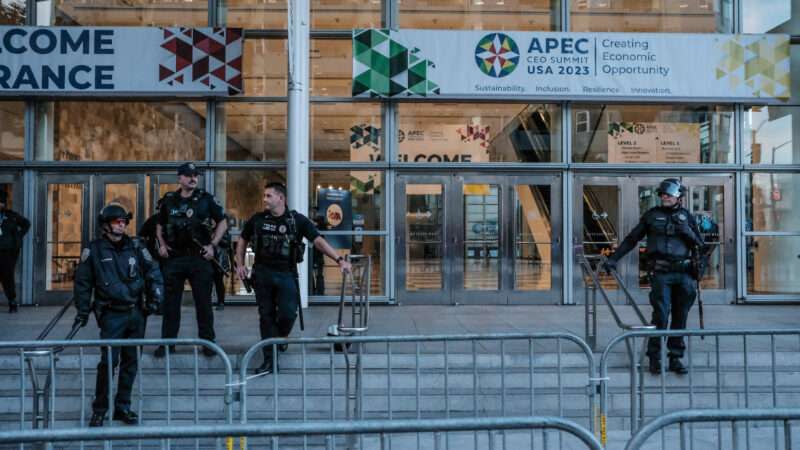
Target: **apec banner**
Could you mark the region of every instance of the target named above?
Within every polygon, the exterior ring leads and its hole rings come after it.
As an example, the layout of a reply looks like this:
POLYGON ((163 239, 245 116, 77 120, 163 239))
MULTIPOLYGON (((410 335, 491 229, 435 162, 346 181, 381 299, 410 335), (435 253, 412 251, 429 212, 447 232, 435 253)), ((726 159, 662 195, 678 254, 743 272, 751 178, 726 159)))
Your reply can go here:
POLYGON ((146 96, 224 96, 242 93, 242 56, 243 36, 241 28, 156 28, 134 27, 110 28, 82 27, 25 27, 1 26, 0 31, 0 94, 27 95, 57 95, 62 94, 146 96))
POLYGON ((353 72, 352 95, 358 97, 404 97, 537 96, 576 99, 601 98, 652 99, 680 99, 686 101, 762 101, 767 103, 790 98, 789 35, 769 35, 589 33, 511 32, 364 29, 353 31, 353 72))

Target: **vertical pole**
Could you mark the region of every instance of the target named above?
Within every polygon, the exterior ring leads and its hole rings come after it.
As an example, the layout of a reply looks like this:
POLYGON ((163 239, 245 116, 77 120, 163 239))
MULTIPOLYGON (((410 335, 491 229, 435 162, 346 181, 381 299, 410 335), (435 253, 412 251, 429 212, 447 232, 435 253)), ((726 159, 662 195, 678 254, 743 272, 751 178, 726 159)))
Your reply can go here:
MULTIPOLYGON (((288 90, 288 135, 287 178, 288 202, 289 208, 304 214, 308 213, 309 155, 309 60, 310 36, 309 32, 310 14, 310 0, 293 0, 288 3, 288 37, 289 61, 288 90)), ((298 266, 301 307, 307 307, 308 276, 306 263, 298 266)))

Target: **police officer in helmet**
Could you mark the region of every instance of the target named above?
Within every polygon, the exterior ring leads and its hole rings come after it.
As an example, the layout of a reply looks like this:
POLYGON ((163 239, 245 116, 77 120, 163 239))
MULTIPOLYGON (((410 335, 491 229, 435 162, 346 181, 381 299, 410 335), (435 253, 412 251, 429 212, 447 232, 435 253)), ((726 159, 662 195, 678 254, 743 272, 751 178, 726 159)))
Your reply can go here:
MULTIPOLYGON (((606 261, 606 270, 616 269, 617 262, 638 244, 641 239, 647 238, 647 256, 651 283, 650 302, 653 308, 652 323, 658 329, 667 329, 671 312, 672 320, 668 327, 673 330, 685 329, 689 311, 696 297, 695 281, 691 278, 697 273, 692 263, 692 252, 703 245, 703 241, 694 218, 681 204, 681 198, 686 194, 686 189, 677 178, 668 178, 661 182, 656 191, 661 201, 661 206, 652 208, 643 215, 635 228, 628 234, 612 256, 606 261)), ((684 339, 679 336, 671 336, 667 341, 669 364, 668 370, 681 375, 688 372, 681 361, 685 348, 684 339)), ((647 354, 649 358, 649 369, 653 374, 661 373, 660 351, 660 338, 654 337, 648 341, 647 354)))
MULTIPOLYGON (((163 309, 162 338, 177 338, 180 325, 181 306, 184 284, 187 279, 191 285, 199 331, 199 337, 213 342, 215 338, 211 297, 214 269, 211 261, 215 258, 219 243, 227 229, 227 221, 222 206, 217 203, 212 195, 197 187, 199 171, 193 163, 184 163, 178 169, 179 190, 167 193, 161 200, 156 233, 165 281, 166 296, 163 309)), ((167 350, 161 345, 153 356, 163 357, 167 350)), ((214 356, 214 350, 204 346, 203 353, 207 356, 214 356)))
POLYGON ((15 270, 22 243, 23 238, 30 228, 30 222, 21 215, 7 208, 8 194, 5 190, 0 190, 0 284, 1 284, 9 305, 9 313, 14 313, 18 311, 16 299, 15 270))
MULTIPOLYGON (((316 248, 335 261, 343 272, 351 270, 351 265, 328 244, 311 221, 305 216, 293 210, 288 210, 286 203, 286 189, 282 183, 267 183, 264 192, 264 199, 265 210, 252 216, 245 224, 237 244, 235 259, 239 276, 243 281, 247 276, 244 264, 244 255, 248 244, 252 244, 255 256, 252 278, 258 307, 261 338, 286 337, 290 334, 300 306, 300 299, 296 276, 296 266, 302 259, 306 248, 301 239, 306 238, 316 248)), ((263 347, 264 362, 256 369, 256 373, 262 374, 274 372, 273 363, 272 346, 263 347)))
MULTIPOLYGON (((103 236, 91 242, 88 247, 83 249, 75 275, 74 296, 77 312, 74 326, 86 326, 90 312, 94 311, 100 331, 100 339, 135 339, 144 337, 147 316, 156 312, 163 298, 163 280, 157 264, 143 243, 136 238, 130 238, 125 231, 132 216, 120 204, 112 203, 103 208, 98 217, 98 224, 103 236)), ((138 424, 138 415, 131 410, 131 391, 137 371, 137 347, 112 347, 112 370, 119 366, 118 386, 115 398, 113 419, 131 425, 138 424)), ((109 389, 107 351, 103 350, 97 368, 96 391, 92 405, 93 413, 90 422, 91 427, 102 426, 109 406, 109 389)))

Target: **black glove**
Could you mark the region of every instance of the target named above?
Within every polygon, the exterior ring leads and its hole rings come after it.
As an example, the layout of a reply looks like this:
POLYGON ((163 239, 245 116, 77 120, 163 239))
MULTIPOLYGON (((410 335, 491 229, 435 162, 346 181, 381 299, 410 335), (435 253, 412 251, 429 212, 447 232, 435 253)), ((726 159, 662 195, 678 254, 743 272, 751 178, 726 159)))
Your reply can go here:
POLYGON ((614 260, 608 259, 603 263, 602 267, 605 272, 610 274, 612 271, 616 271, 617 269, 617 262, 614 260))
POLYGON ((159 311, 159 303, 154 301, 150 301, 145 303, 144 313, 149 316, 150 315, 157 314, 159 311))
POLYGON ((78 327, 84 327, 87 325, 88 321, 89 314, 87 313, 81 313, 83 312, 76 314, 75 320, 73 326, 73 328, 78 327))

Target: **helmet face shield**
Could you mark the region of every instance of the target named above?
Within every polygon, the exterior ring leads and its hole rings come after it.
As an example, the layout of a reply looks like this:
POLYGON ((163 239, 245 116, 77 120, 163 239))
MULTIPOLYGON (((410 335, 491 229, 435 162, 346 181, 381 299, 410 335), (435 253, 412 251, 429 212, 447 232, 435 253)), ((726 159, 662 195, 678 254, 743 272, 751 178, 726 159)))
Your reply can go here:
POLYGON ((666 194, 672 197, 679 198, 683 195, 683 188, 679 181, 675 179, 667 179, 662 181, 656 191, 658 195, 662 195, 666 194))

